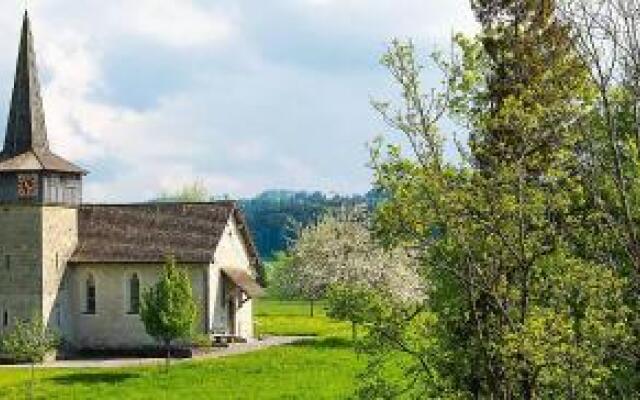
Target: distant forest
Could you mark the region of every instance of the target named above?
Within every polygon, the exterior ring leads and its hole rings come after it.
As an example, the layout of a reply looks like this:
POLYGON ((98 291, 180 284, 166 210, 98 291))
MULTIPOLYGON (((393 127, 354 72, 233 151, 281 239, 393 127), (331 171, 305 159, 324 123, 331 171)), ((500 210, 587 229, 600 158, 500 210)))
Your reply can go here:
POLYGON ((253 198, 240 200, 239 205, 243 209, 260 254, 263 259, 268 260, 276 252, 286 249, 290 241, 294 238, 297 227, 304 226, 316 221, 316 219, 329 210, 362 204, 372 207, 379 197, 372 191, 362 195, 343 196, 339 195, 329 195, 319 192, 298 192, 283 190, 270 190, 262 193, 253 198))

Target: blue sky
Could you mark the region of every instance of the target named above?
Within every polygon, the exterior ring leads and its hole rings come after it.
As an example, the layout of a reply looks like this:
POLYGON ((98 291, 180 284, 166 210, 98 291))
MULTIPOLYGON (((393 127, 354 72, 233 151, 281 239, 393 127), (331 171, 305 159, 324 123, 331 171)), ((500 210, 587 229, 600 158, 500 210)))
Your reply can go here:
MULTIPOLYGON (((388 42, 394 37, 414 39, 425 56, 436 47, 444 48, 452 31, 471 32, 475 28, 467 0, 105 0, 32 0, 29 5, 35 37, 50 140, 56 152, 92 171, 85 181, 86 201, 144 201, 160 192, 199 180, 213 193, 244 197, 272 188, 350 193, 366 191, 371 185, 366 144, 379 134, 392 135, 369 105, 370 98, 386 98, 394 93, 387 72, 377 63, 388 42)), ((0 3, 0 124, 5 127, 14 71, 22 9, 21 1, 0 3)), ((426 81, 436 81, 436 75, 427 72, 426 81)))

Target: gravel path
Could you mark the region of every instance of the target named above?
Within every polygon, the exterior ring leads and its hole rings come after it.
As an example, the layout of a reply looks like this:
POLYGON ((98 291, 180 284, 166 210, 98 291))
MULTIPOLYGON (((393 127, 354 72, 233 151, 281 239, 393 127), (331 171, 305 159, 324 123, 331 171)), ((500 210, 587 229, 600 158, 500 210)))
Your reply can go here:
MULTIPOLYGON (((275 336, 271 337, 267 337, 259 341, 253 340, 246 343, 240 343, 232 344, 225 348, 217 348, 210 353, 196 355, 192 358, 180 359, 172 359, 172 363, 179 363, 188 361, 218 358, 257 351, 271 347, 284 345, 312 339, 311 337, 289 336, 275 336)), ((39 368, 111 368, 141 366, 157 364, 165 362, 163 358, 112 358, 110 359, 72 360, 58 360, 44 363, 37 366, 39 368)), ((8 365, 4 366, 0 366, 0 369, 5 368, 28 368, 30 365, 8 365)))

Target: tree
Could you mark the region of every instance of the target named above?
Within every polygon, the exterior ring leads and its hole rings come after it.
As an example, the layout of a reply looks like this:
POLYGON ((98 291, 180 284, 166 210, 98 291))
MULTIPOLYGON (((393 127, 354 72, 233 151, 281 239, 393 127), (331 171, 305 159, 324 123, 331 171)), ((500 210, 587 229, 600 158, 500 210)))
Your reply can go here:
POLYGON ((274 253, 272 261, 267 263, 267 289, 270 296, 282 299, 295 299, 300 293, 296 293, 296 287, 292 284, 291 275, 291 271, 293 259, 286 251, 278 251, 274 253))
POLYGON ((585 159, 581 150, 583 122, 590 118, 594 95, 587 68, 573 48, 569 27, 557 18, 555 1, 481 0, 470 2, 483 31, 475 38, 456 37, 457 50, 451 60, 435 55, 434 62, 445 74, 445 87, 425 95, 420 85, 421 66, 411 43, 394 42, 382 60, 401 89, 402 105, 396 110, 387 102, 374 103, 384 120, 409 141, 411 157, 396 144, 376 143, 372 151, 376 185, 386 198, 375 213, 376 235, 387 244, 409 244, 420 250, 423 265, 419 275, 428 291, 426 304, 412 305, 393 303, 368 316, 371 328, 365 351, 373 355, 363 396, 421 398, 438 396, 452 398, 559 398, 628 397, 632 392, 617 385, 629 367, 624 357, 611 349, 631 338, 624 301, 625 279, 612 272, 611 258, 592 258, 580 249, 585 247, 579 236, 597 240, 584 221, 598 216, 590 210, 588 191, 579 171, 585 159), (468 146, 460 145, 461 163, 449 164, 442 157, 445 138, 438 128, 440 118, 447 113, 469 133, 468 146), (383 365, 401 365, 403 378, 383 376, 389 369, 383 365))
POLYGON ((292 292, 312 301, 326 298, 328 293, 333 293, 329 298, 329 314, 356 323, 362 322, 357 305, 364 303, 356 299, 372 291, 391 294, 396 301, 419 302, 424 299, 424 289, 416 271, 417 262, 407 249, 400 247, 386 249, 375 241, 367 225, 367 216, 361 212, 346 211, 338 213, 328 214, 315 224, 302 229, 291 251, 292 260, 287 273, 281 275, 286 279, 285 283, 292 292))
POLYGON ((170 361, 170 349, 172 341, 190 336, 196 316, 196 306, 193 299, 191 284, 187 272, 178 268, 174 257, 167 257, 163 273, 159 281, 153 286, 144 291, 140 313, 146 332, 165 347, 167 372, 170 361))
MULTIPOLYGON (((597 95, 593 110, 583 125, 584 143, 582 150, 584 163, 579 171, 587 183, 585 188, 591 199, 592 216, 584 230, 595 232, 595 240, 588 235, 581 242, 582 251, 592 258, 611 260, 614 272, 630 281, 625 294, 626 301, 633 313, 630 317, 630 325, 634 331, 634 338, 640 338, 640 196, 640 71, 640 3, 636 0, 568 0, 563 2, 562 15, 567 24, 571 26, 576 48, 588 70, 597 95)), ((640 387, 640 339, 624 349, 635 373, 625 380, 638 392, 640 387)))
POLYGON ((210 201, 212 197, 207 189, 202 182, 197 181, 193 183, 182 186, 181 188, 173 192, 165 191, 160 194, 154 201, 161 202, 205 202, 210 201))
POLYGON ((2 339, 0 349, 8 355, 18 362, 29 362, 31 371, 29 390, 29 398, 32 399, 34 395, 33 391, 35 380, 35 364, 43 361, 47 354, 51 351, 55 349, 58 344, 58 336, 46 329, 41 317, 35 317, 30 320, 26 321, 15 319, 13 330, 2 339))

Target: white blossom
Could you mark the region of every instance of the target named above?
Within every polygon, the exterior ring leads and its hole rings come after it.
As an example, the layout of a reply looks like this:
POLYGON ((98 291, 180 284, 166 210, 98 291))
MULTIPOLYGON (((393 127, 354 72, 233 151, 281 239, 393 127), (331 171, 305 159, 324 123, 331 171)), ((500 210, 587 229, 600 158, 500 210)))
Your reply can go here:
POLYGON ((390 300, 397 302, 418 302, 425 299, 425 290, 422 279, 419 274, 419 261, 408 249, 400 247, 385 249, 376 242, 367 224, 366 218, 360 213, 343 213, 328 215, 317 223, 301 230, 292 251, 293 263, 290 283, 296 292, 304 294, 306 298, 315 299, 322 298, 327 288, 333 284, 355 285, 383 292, 391 296, 390 300))

